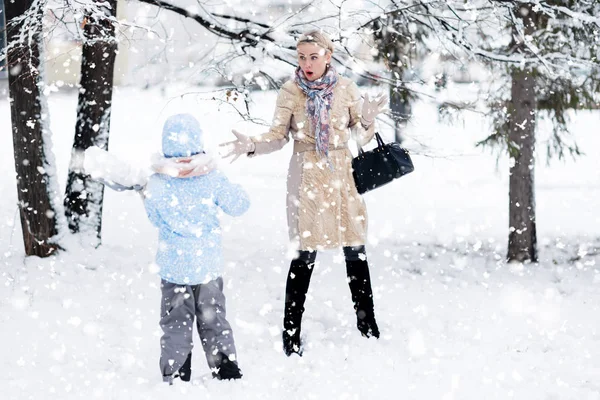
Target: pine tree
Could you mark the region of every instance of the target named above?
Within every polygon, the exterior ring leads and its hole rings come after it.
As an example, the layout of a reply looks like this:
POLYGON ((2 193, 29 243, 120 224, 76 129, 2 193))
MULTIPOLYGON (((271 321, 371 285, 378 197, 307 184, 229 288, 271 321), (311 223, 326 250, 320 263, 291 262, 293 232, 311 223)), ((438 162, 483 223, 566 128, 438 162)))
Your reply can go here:
POLYGON ((558 155, 560 159, 566 154, 579 155, 580 150, 574 141, 569 140, 568 111, 598 107, 594 93, 598 92, 600 81, 598 58, 598 29, 600 21, 597 17, 599 9, 598 2, 583 2, 554 0, 540 4, 524 1, 494 2, 501 3, 498 10, 507 22, 513 39, 504 54, 506 58, 495 63, 501 63, 510 78, 511 91, 507 99, 501 90, 492 99, 495 132, 479 145, 499 145, 507 150, 511 158, 509 198, 509 234, 507 260, 512 261, 537 261, 537 247, 534 176, 536 131, 536 118, 542 113, 551 117, 554 127, 551 139, 546 145, 548 156, 558 155))
POLYGON ((413 92, 408 89, 405 79, 412 68, 412 62, 425 52, 426 48, 424 43, 425 33, 423 26, 417 23, 412 17, 412 13, 425 10, 418 4, 414 4, 408 12, 407 7, 397 8, 392 5, 392 10, 377 18, 372 24, 373 34, 375 45, 375 60, 382 61, 390 72, 390 78, 391 82, 389 92, 391 116, 394 122, 395 138, 398 143, 402 141, 401 128, 411 115, 411 104, 416 98, 413 92))

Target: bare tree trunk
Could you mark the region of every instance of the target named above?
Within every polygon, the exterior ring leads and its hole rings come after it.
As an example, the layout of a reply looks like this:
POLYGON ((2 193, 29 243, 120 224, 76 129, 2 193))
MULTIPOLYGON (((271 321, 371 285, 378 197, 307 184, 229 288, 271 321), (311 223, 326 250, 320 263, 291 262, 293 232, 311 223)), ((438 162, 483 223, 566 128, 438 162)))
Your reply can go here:
MULTIPOLYGON (((402 141, 402 136, 400 116, 402 110, 402 106, 401 102, 402 100, 397 87, 390 85, 389 89, 390 109, 394 124, 394 136, 396 142, 401 143, 402 141)), ((392 80, 396 79, 392 71, 392 80)))
POLYGON ((24 244, 25 254, 45 257, 55 252, 59 247, 51 241, 58 233, 56 211, 53 206, 48 161, 51 154, 46 154, 43 119, 48 117, 42 113, 43 107, 40 90, 41 79, 40 72, 40 53, 43 9, 39 1, 31 0, 5 1, 5 8, 7 27, 9 86, 15 165, 20 215, 24 244), (25 24, 20 18, 29 13, 30 24, 25 24))
POLYGON ((403 68, 394 67, 392 70, 392 80, 395 80, 401 84, 394 86, 390 85, 389 93, 390 105, 389 105, 394 124, 394 131, 395 141, 402 144, 403 138, 403 131, 406 126, 406 123, 410 117, 411 113, 409 94, 403 82, 397 76, 403 77, 403 68))
POLYGON ((74 140, 71 166, 69 171, 64 203, 69 229, 74 233, 80 233, 95 246, 99 245, 101 240, 102 214, 104 186, 92 180, 81 171, 81 167, 77 161, 83 151, 92 146, 108 150, 113 85, 114 66, 117 49, 115 34, 114 19, 116 12, 117 0, 109 0, 105 17, 100 17, 96 14, 86 16, 84 30, 85 41, 82 50, 81 76, 77 112, 76 132, 74 140))
MULTIPOLYGON (((509 220, 508 261, 537 261, 537 241, 535 211, 534 173, 535 159, 534 153, 535 147, 536 80, 535 70, 515 68, 512 72, 511 105, 509 125, 509 150, 514 163, 510 168, 509 193, 509 220)), ((525 35, 531 35, 536 29, 536 19, 532 4, 523 4, 515 8, 515 15, 523 21, 525 35)), ((517 49, 522 48, 523 44, 519 42, 521 40, 515 27, 514 32, 517 49)))

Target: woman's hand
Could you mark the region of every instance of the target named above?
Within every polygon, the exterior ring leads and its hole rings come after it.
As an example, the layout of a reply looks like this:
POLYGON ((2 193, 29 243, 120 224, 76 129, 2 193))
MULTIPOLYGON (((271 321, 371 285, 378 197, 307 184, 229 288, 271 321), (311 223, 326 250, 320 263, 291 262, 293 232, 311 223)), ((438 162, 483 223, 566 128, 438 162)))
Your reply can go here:
POLYGON ((232 147, 230 152, 223 156, 223 159, 234 155, 234 157, 231 161, 232 163, 238 159, 242 155, 255 152, 255 146, 251 139, 247 136, 233 129, 232 132, 236 138, 236 140, 220 144, 219 146, 223 148, 232 147))
POLYGON ((373 122, 378 114, 380 114, 383 110, 387 108, 388 103, 389 99, 387 94, 383 93, 371 99, 368 94, 364 94, 364 101, 362 107, 361 122, 364 127, 369 127, 373 122))

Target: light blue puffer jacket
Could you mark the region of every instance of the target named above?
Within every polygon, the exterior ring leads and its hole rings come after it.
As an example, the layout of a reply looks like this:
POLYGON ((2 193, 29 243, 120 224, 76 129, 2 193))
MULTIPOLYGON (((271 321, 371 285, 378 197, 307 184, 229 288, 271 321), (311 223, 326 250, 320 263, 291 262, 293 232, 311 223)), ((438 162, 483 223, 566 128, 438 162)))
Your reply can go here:
MULTIPOLYGON (((204 175, 185 178, 180 178, 158 173, 150 176, 145 192, 145 205, 148 216, 153 225, 159 228, 159 242, 156 257, 156 262, 160 269, 159 274, 161 278, 173 283, 189 285, 200 284, 221 275, 223 262, 220 224, 218 214, 220 210, 232 216, 239 216, 249 208, 249 198, 241 186, 230 183, 222 172, 215 170, 204 175)), ((165 124, 163 131, 163 153, 165 157, 193 155, 202 151, 202 131, 193 117, 184 114, 171 117, 165 124)))

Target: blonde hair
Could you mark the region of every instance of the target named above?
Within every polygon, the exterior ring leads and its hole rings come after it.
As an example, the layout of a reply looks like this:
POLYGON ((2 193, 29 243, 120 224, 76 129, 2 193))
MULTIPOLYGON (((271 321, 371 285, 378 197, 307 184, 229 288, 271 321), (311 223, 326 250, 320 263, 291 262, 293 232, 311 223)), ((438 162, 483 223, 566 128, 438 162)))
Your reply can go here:
POLYGON ((318 29, 314 29, 305 32, 301 35, 297 42, 297 46, 303 43, 312 43, 317 45, 333 53, 334 49, 333 43, 329 36, 324 32, 318 29))

